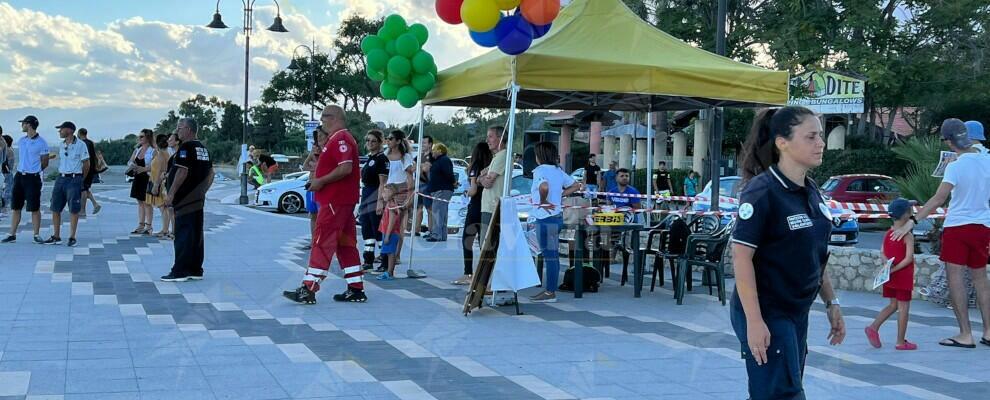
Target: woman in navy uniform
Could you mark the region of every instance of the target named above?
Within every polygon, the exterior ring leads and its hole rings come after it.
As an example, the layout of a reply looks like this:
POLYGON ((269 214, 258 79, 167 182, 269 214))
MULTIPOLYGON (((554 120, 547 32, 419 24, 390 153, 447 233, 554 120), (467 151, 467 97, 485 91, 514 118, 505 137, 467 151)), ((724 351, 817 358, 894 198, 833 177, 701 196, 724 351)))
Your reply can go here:
POLYGON ((757 116, 745 145, 742 166, 744 183, 732 246, 736 283, 730 306, 732 324, 741 344, 742 355, 746 362, 750 400, 805 399, 802 382, 807 350, 807 335, 809 311, 815 297, 820 295, 826 306, 831 329, 828 337, 832 345, 841 344, 845 335, 845 327, 838 301, 824 267, 828 257, 828 240, 832 225, 831 213, 813 180, 807 176, 808 170, 821 165, 824 147, 821 124, 812 111, 801 107, 787 107, 777 110, 766 110, 757 116))

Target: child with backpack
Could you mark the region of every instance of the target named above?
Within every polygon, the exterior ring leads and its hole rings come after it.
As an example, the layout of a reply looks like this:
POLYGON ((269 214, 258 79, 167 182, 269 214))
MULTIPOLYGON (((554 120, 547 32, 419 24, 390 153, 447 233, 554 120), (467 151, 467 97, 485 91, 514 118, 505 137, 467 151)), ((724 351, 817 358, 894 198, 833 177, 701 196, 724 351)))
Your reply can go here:
POLYGON ((880 311, 873 323, 864 329, 869 342, 875 349, 882 346, 879 334, 880 326, 891 316, 896 312, 898 313, 898 330, 895 350, 917 350, 917 345, 906 340, 905 336, 908 322, 910 304, 914 282, 914 235, 908 234, 900 242, 891 238, 894 231, 904 226, 906 222, 913 218, 912 206, 916 203, 899 197, 888 206, 888 213, 894 221, 892 227, 885 235, 881 250, 885 260, 893 259, 893 263, 890 269, 890 280, 883 284, 883 298, 890 298, 890 303, 880 311))

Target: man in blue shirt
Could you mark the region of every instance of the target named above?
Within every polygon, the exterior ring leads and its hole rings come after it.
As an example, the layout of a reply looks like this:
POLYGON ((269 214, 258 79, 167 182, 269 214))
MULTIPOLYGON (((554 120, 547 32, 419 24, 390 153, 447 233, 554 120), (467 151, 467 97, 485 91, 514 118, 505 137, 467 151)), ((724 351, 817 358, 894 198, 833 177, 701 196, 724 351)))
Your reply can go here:
POLYGON ((616 179, 617 185, 608 189, 609 194, 608 199, 609 203, 617 207, 628 207, 633 209, 637 209, 641 208, 641 199, 638 197, 617 196, 612 194, 635 195, 641 194, 637 189, 629 185, 630 179, 630 171, 625 168, 617 169, 616 179))
POLYGON ((604 185, 605 189, 611 188, 617 186, 617 168, 618 162, 613 160, 609 162, 609 168, 603 174, 604 185))
POLYGON ((51 207, 53 219, 52 228, 53 234, 44 244, 56 245, 61 243, 61 213, 68 205, 70 217, 70 234, 68 242, 68 247, 75 247, 77 243, 76 234, 81 208, 83 183, 90 170, 89 150, 83 141, 75 137, 76 125, 68 120, 57 127, 63 141, 58 159, 58 175, 51 195, 51 207))
POLYGON ((39 244, 45 242, 40 236, 41 217, 40 210, 40 200, 42 184, 42 173, 47 166, 50 158, 48 144, 36 130, 40 123, 36 116, 30 115, 20 121, 22 130, 26 135, 17 141, 19 152, 17 170, 14 178, 12 194, 12 207, 13 211, 9 236, 0 242, 5 243, 11 243, 16 241, 16 232, 21 219, 21 210, 27 205, 27 211, 32 213, 34 241, 39 244))

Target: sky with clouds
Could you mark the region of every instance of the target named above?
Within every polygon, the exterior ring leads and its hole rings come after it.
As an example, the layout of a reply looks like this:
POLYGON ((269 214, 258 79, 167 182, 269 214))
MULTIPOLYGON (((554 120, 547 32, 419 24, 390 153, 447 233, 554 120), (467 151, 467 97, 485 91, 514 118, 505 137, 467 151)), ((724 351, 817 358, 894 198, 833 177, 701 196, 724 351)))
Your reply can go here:
MULTIPOLYGON (((216 4, 209 0, 132 1, 128 0, 11 0, 0 4, 0 52, 0 110, 31 108, 86 109, 104 108, 146 110, 168 110, 197 92, 243 102, 244 38, 242 34, 242 2, 235 0, 221 0, 220 11, 229 30, 206 29, 216 4)), ((315 39, 318 47, 328 48, 340 23, 348 15, 381 16, 397 12, 411 21, 424 23, 432 33, 426 49, 433 53, 441 69, 483 53, 483 49, 471 43, 464 26, 449 26, 438 19, 434 11, 434 0, 283 0, 279 2, 283 19, 289 33, 266 32, 277 11, 272 0, 257 0, 255 7, 255 32, 251 35, 250 98, 254 103, 272 74, 288 65, 293 49, 300 44, 308 44, 315 39)), ((374 120, 407 124, 418 118, 418 111, 401 109, 395 102, 380 102, 369 109, 374 120)), ((451 114, 451 110, 435 109, 432 113, 443 120, 451 114)))

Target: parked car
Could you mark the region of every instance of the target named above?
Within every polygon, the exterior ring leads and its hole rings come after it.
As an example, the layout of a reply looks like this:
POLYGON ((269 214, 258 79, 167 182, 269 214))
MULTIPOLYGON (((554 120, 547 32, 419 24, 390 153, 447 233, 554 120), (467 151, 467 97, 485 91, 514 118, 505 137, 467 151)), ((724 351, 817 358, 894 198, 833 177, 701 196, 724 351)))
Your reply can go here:
POLYGON ((866 174, 853 174, 830 177, 820 188, 828 198, 840 202, 863 203, 877 202, 884 203, 898 196, 899 192, 896 185, 891 177, 882 175, 866 174))
MULTIPOLYGON (((857 244, 860 230, 858 220, 851 218, 842 218, 838 227, 834 227, 828 244, 842 246, 849 246, 857 244)), ((721 198, 729 198, 738 200, 742 178, 738 176, 720 177, 720 184, 719 191, 720 195, 719 210, 735 213, 739 208, 738 201, 733 202, 725 201, 721 198)), ((692 206, 692 211, 710 211, 710 201, 712 193, 710 181, 698 196, 698 200, 692 206)), ((835 215, 851 212, 830 206, 831 213, 835 215)), ((723 223, 728 223, 730 217, 723 215, 723 223)))
POLYGON ((584 182, 585 170, 584 168, 579 168, 575 170, 569 175, 576 181, 579 182, 584 182))
POLYGON ((258 208, 275 210, 279 212, 292 214, 298 212, 305 211, 306 207, 305 185, 309 182, 309 172, 295 172, 284 176, 282 180, 273 182, 259 187, 256 192, 256 203, 258 208))

